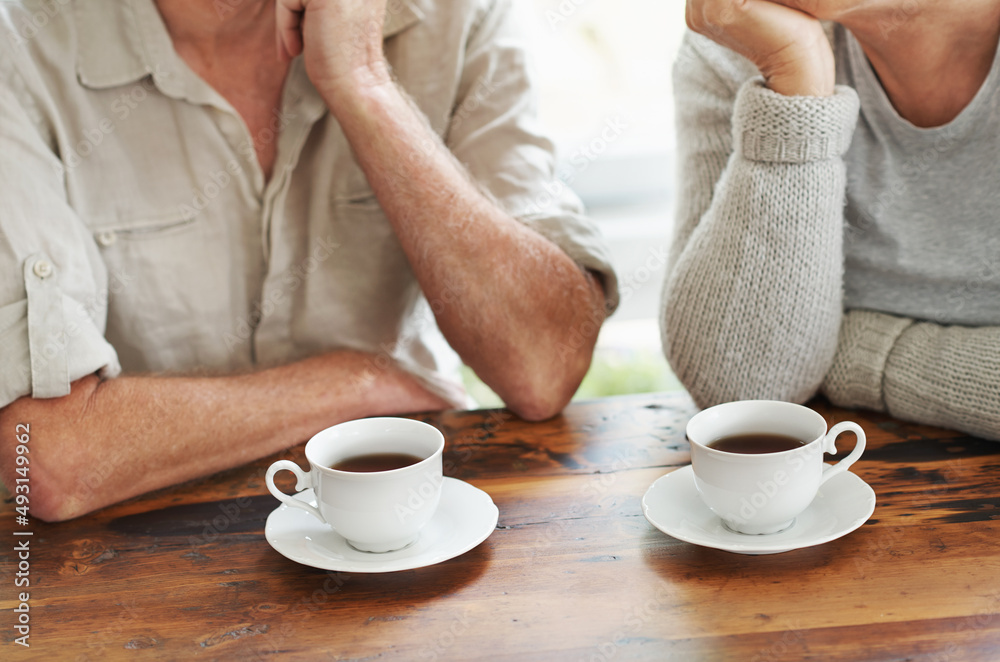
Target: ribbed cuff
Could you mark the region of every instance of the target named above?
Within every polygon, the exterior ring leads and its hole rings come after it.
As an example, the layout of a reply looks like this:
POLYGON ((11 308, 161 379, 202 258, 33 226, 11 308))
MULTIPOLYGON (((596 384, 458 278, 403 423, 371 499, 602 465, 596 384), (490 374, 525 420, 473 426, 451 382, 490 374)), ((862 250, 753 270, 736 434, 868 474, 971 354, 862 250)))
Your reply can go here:
POLYGON ((734 107, 733 134, 737 151, 750 161, 801 163, 839 157, 845 153, 851 142, 858 116, 859 102, 855 89, 838 85, 831 97, 786 96, 775 92, 766 87, 762 78, 756 77, 745 82, 738 92, 734 107))
POLYGON ((842 323, 834 362, 824 381, 822 390, 836 406, 885 411, 883 384, 886 363, 890 353, 900 335, 913 324, 913 320, 870 311, 858 310, 846 313, 842 323))

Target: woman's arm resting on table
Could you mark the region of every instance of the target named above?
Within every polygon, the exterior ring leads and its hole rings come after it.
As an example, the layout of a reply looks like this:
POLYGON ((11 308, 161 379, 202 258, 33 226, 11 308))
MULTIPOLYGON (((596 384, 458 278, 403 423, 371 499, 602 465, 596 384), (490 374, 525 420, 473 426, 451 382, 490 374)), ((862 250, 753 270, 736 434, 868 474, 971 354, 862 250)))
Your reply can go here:
POLYGON ((870 311, 856 310, 845 314, 834 362, 823 384, 823 392, 835 405, 885 411, 900 419, 959 430, 990 439, 1000 440, 1000 327, 978 327, 944 326, 870 311))
POLYGON ((50 521, 65 520, 146 492, 233 467, 287 448, 336 423, 367 416, 396 414, 444 408, 449 404, 424 389, 410 374, 393 367, 372 372, 370 356, 345 350, 254 373, 220 377, 122 377, 104 381, 93 375, 75 381, 68 396, 51 399, 20 398, 0 411, 0 477, 8 487, 14 485, 15 427, 19 424, 30 424, 30 511, 33 516, 50 521))
POLYGON ((701 407, 729 400, 757 398, 805 401, 818 390, 835 351, 842 310, 843 206, 846 178, 842 156, 850 143, 859 107, 855 92, 841 87, 830 97, 787 97, 766 88, 749 63, 698 36, 688 34, 675 66, 674 79, 678 130, 679 198, 671 256, 665 283, 662 314, 664 350, 676 374, 701 407))

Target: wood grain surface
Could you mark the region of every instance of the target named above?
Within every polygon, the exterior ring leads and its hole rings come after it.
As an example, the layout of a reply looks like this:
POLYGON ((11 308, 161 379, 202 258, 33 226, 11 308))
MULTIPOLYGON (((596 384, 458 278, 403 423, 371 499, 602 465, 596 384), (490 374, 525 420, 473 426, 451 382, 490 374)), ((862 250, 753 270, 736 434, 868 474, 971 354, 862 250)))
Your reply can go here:
POLYGON ((385 574, 332 573, 296 564, 275 552, 264 539, 265 518, 279 504, 264 488, 264 471, 279 456, 305 463, 301 446, 231 471, 141 497, 68 523, 17 525, 14 498, 6 494, 0 515, 1 657, 6 660, 210 659, 269 660, 661 660, 1000 660, 1000 445, 957 433, 903 423, 881 415, 835 409, 821 402, 811 404, 831 422, 855 419, 868 433, 868 452, 852 469, 875 489, 879 503, 871 520, 852 534, 824 545, 770 556, 746 556, 689 545, 658 532, 642 517, 640 499, 653 480, 690 461, 683 427, 695 410, 686 396, 658 394, 621 397, 571 405, 561 416, 544 423, 528 424, 504 411, 449 412, 416 416, 441 428, 447 438, 446 473, 489 492, 500 511, 498 527, 484 543, 462 556, 432 567, 385 574), (16 588, 19 535, 30 529, 30 588, 16 588), (20 591, 30 591, 30 649, 15 643, 20 591))

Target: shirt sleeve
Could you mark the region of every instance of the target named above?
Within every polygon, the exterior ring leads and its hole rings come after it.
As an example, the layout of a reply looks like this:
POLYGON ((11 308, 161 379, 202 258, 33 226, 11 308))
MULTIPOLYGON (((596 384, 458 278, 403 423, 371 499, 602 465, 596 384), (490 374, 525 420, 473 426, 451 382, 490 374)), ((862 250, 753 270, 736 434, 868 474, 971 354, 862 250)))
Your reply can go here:
POLYGON ((584 215, 582 203, 569 187, 556 176, 554 145, 544 134, 537 120, 537 94, 528 57, 523 17, 510 0, 495 0, 472 32, 466 47, 465 62, 446 139, 448 147, 476 181, 509 213, 557 245, 578 264, 601 275, 609 312, 617 306, 619 298, 617 280, 607 245, 595 224, 584 215))
POLYGON ((71 381, 97 372, 110 377, 121 373, 115 349, 103 338, 107 312, 108 275, 91 234, 70 207, 63 182, 64 166, 46 140, 43 106, 30 91, 26 76, 17 71, 14 59, 5 55, 0 67, 0 255, 0 399, 0 409, 23 396, 53 398, 69 394, 71 381))

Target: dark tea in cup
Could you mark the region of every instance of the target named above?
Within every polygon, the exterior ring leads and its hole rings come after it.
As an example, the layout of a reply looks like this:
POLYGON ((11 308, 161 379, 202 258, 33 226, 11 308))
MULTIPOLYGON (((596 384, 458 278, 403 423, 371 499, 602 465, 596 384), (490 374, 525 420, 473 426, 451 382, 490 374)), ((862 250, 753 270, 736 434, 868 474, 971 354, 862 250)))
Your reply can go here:
POLYGON ((744 454, 762 454, 783 452, 802 447, 808 442, 793 436, 769 433, 741 433, 722 437, 707 444, 707 447, 724 452, 744 454))
POLYGON ((423 458, 408 453, 369 453, 343 459, 333 464, 330 468, 337 471, 367 473, 388 471, 403 468, 420 462, 423 458))

